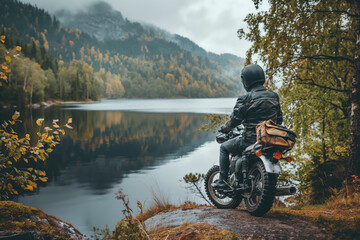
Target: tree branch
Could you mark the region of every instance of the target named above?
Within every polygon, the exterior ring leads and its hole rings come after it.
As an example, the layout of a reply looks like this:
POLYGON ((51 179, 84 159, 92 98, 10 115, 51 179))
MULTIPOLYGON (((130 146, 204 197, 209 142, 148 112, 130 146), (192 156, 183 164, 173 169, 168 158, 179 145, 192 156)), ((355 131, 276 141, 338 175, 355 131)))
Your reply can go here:
POLYGON ((323 54, 319 54, 317 55, 308 56, 304 55, 299 55, 299 59, 310 59, 321 60, 325 60, 329 59, 339 61, 347 61, 352 64, 354 64, 354 60, 344 56, 332 56, 323 54))
POLYGON ((346 119, 350 116, 349 115, 345 108, 342 107, 338 105, 331 102, 329 102, 331 105, 340 110, 341 110, 342 114, 343 112, 344 118, 345 119, 346 119))
POLYGON ((328 10, 316 10, 312 11, 308 11, 311 13, 336 13, 345 14, 349 16, 349 17, 353 17, 356 18, 360 17, 360 15, 354 14, 352 14, 346 11, 342 10, 330 10, 332 11, 328 10))
POLYGON ((303 79, 298 76, 295 76, 299 79, 297 80, 300 80, 299 84, 310 85, 318 87, 324 89, 340 92, 348 93, 352 92, 348 89, 338 89, 322 85, 315 83, 316 82, 312 79, 303 79))

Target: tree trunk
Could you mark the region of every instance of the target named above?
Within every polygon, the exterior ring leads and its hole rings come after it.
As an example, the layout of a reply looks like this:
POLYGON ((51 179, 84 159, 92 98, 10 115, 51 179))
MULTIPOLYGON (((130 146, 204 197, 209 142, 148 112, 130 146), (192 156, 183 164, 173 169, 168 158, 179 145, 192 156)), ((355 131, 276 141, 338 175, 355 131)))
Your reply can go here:
POLYGON ((30 95, 30 105, 32 105, 32 101, 33 91, 33 81, 32 81, 30 95))
POLYGON ((350 132, 351 137, 350 142, 350 155, 348 164, 347 177, 347 181, 348 193, 351 195, 354 189, 352 183, 353 175, 359 176, 360 174, 359 167, 360 169, 360 1, 354 1, 352 5, 354 10, 356 25, 356 43, 354 61, 355 70, 354 77, 352 82, 351 103, 351 109, 350 132))
POLYGON ((24 80, 23 90, 25 91, 26 87, 27 80, 29 71, 29 65, 26 69, 26 72, 24 80))
POLYGON ((61 101, 62 99, 62 77, 59 77, 59 82, 60 80, 59 86, 60 90, 59 88, 60 93, 59 93, 61 101))

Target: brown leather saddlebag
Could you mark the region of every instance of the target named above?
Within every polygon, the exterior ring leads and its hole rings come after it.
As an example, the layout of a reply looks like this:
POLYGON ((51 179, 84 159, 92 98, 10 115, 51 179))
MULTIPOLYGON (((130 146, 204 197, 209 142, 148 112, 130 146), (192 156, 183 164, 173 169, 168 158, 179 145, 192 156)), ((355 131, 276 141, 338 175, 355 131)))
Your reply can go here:
POLYGON ((295 133, 284 126, 279 125, 275 124, 272 120, 268 120, 258 124, 256 127, 257 138, 257 142, 261 144, 264 148, 271 147, 275 147, 281 150, 288 150, 292 149, 296 141, 296 137, 297 137, 295 133))

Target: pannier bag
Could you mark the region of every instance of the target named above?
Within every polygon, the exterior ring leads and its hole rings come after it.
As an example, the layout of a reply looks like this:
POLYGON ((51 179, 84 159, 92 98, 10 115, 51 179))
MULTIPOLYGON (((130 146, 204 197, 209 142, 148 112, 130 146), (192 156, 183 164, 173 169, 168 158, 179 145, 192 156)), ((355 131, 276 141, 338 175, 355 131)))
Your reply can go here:
POLYGON ((292 149, 296 141, 296 137, 297 137, 295 133, 284 126, 278 125, 271 120, 268 120, 257 124, 256 128, 257 138, 257 142, 261 144, 262 146, 266 148, 271 147, 275 147, 281 150, 288 150, 292 149))

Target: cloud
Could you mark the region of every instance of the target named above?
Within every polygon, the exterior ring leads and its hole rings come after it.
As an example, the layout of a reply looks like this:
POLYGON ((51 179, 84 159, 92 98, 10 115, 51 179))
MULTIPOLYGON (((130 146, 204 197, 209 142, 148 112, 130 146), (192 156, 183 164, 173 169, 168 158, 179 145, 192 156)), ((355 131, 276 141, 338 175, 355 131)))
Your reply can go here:
MULTIPOLYGON (((217 53, 232 53, 239 56, 244 57, 247 50, 250 46, 250 43, 243 40, 239 40, 236 33, 239 28, 246 28, 246 24, 243 21, 247 14, 256 11, 252 0, 180 0, 176 1, 162 0, 103 0, 111 5, 115 9, 121 12, 124 17, 130 20, 149 23, 164 29, 172 33, 176 33, 192 40, 205 49, 217 53)), ((47 10, 53 12, 64 8, 73 11, 77 11, 83 9, 98 0, 22 0, 25 2, 29 2, 47 10)), ((263 8, 267 8, 266 2, 263 8)))

